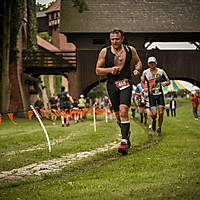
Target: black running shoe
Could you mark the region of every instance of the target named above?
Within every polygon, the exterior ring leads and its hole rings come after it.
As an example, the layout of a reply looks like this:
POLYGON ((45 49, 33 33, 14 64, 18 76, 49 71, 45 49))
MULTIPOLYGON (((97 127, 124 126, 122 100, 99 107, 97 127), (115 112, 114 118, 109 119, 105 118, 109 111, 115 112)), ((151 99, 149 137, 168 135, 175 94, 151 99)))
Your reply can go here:
POLYGON ((156 128, 156 120, 153 120, 152 123, 152 130, 154 130, 155 132, 156 128))
POLYGON ((157 131, 157 135, 160 136, 161 136, 161 128, 158 128, 157 131))

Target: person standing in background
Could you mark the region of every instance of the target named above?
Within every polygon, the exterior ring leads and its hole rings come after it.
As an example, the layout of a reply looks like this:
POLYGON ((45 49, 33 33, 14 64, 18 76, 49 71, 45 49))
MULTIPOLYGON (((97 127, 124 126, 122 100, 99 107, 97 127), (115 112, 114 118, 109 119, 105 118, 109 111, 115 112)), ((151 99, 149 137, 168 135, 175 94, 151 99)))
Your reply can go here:
POLYGON ((86 101, 83 94, 81 94, 79 100, 78 98, 78 103, 79 109, 84 109, 86 106, 86 101))
POLYGON ((196 94, 192 94, 191 101, 192 101, 193 113, 196 121, 197 119, 198 121, 198 110, 197 112, 198 108, 198 99, 197 101, 198 97, 198 93, 194 93, 196 94))
POLYGON ((81 108, 81 112, 80 117, 81 119, 86 118, 86 114, 83 114, 83 109, 86 108, 86 99, 85 99, 83 94, 81 94, 79 99, 78 100, 78 106, 80 110, 81 108))
POLYGON ((167 100, 165 107, 166 112, 168 117, 169 117, 170 104, 167 100))
POLYGON ((170 100, 170 104, 171 116, 174 117, 172 116, 176 117, 176 101, 173 96, 171 102, 170 100))

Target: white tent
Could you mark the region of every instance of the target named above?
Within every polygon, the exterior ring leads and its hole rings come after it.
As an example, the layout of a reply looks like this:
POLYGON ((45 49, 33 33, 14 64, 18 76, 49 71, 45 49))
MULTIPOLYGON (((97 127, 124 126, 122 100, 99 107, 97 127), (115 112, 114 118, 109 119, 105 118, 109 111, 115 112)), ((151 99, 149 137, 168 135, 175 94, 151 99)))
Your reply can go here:
POLYGON ((192 92, 194 92, 199 91, 200 88, 197 86, 195 85, 194 84, 190 90, 192 92))

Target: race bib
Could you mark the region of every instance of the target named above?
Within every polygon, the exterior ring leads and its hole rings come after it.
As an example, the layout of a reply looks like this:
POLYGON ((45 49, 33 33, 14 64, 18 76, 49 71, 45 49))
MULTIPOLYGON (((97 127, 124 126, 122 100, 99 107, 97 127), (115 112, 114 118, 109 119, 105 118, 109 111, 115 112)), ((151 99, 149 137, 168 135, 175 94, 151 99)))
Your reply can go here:
POLYGON ((155 95, 160 95, 161 93, 161 92, 160 88, 155 88, 152 90, 152 94, 155 95))
POLYGON ((121 90, 122 90, 130 86, 128 79, 123 79, 125 80, 115 81, 115 83, 116 87, 120 89, 121 90))

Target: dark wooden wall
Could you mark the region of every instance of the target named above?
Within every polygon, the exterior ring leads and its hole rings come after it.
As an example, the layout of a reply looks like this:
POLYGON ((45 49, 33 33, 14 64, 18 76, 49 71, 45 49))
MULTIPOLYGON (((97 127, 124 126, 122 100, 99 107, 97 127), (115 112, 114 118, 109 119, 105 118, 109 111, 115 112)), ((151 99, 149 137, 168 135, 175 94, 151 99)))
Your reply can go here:
MULTIPOLYGON (((143 69, 147 69, 147 60, 148 56, 154 55, 157 59, 158 63, 158 67, 163 68, 168 75, 170 79, 174 79, 185 80, 197 85, 200 86, 200 50, 153 50, 149 51, 145 50, 137 50, 138 53, 142 61, 143 65, 143 69)), ((77 72, 68 74, 69 80, 69 89, 72 96, 79 96, 82 92, 86 95, 89 90, 96 85, 101 81, 105 81, 106 76, 97 76, 95 72, 97 58, 98 56, 99 50, 77 50, 77 57, 78 60, 77 65, 77 72)), ((140 80, 134 78, 134 82, 136 83, 140 80)))

